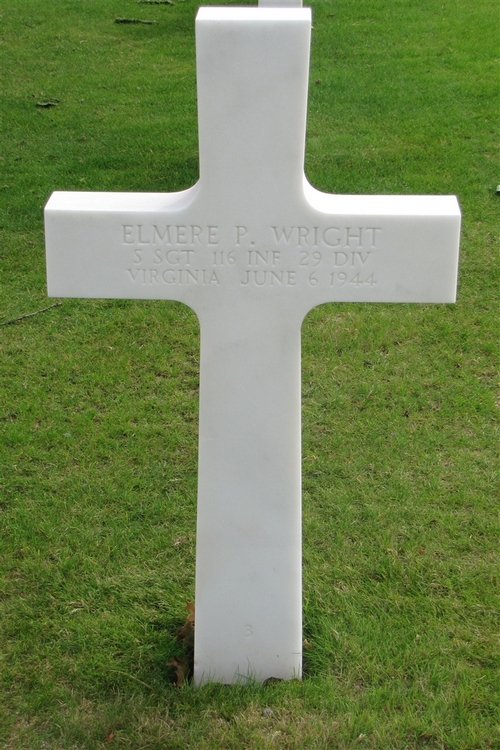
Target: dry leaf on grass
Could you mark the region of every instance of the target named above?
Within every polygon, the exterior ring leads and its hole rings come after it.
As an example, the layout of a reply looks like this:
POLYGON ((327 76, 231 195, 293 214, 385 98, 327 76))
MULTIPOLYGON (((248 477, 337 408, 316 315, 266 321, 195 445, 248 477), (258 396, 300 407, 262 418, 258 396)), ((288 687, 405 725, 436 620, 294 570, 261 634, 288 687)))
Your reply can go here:
POLYGON ((40 108, 50 108, 58 105, 60 100, 53 98, 48 98, 48 99, 38 102, 36 102, 36 106, 40 108))
POLYGON ((193 672, 194 656, 194 639, 195 609, 194 602, 188 601, 186 604, 187 616, 185 621, 181 628, 177 631, 177 640, 181 642, 186 650, 186 655, 181 658, 175 656, 167 662, 167 666, 174 666, 176 673, 176 678, 174 684, 177 687, 181 687, 191 676, 193 672))
POLYGON ((190 601, 186 603, 186 609, 188 613, 185 623, 177 632, 177 639, 183 643, 187 650, 194 649, 194 636, 195 614, 195 608, 193 602, 190 601))
POLYGON ((190 672, 190 666, 189 662, 187 658, 182 659, 178 657, 174 657, 167 662, 167 666, 174 666, 176 673, 176 678, 174 684, 177 687, 181 687, 185 683, 189 676, 190 672))
POLYGON ((119 24, 136 24, 153 25, 159 23, 154 20, 145 20, 134 18, 124 18, 120 17, 115 19, 114 23, 119 24))
POLYGON ((280 678, 273 677, 272 676, 263 681, 263 685, 267 687, 269 685, 274 684, 280 682, 284 681, 282 680, 284 679, 280 678))

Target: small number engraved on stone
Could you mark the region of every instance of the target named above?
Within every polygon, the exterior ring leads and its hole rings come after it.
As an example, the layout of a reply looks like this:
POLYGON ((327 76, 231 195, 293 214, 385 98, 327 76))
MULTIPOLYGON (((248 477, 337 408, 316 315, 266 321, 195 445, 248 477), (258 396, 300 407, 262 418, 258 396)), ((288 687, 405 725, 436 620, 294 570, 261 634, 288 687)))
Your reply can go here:
POLYGON ((218 250, 212 252, 212 259, 213 257, 212 265, 218 266, 229 265, 234 265, 236 261, 235 251, 228 251, 218 250))
POLYGON ((314 267, 318 266, 322 259, 322 254, 318 251, 309 252, 309 251, 302 250, 300 253, 300 259, 299 266, 306 266, 310 265, 314 267))
POLYGON ((377 281, 373 274, 365 278, 358 272, 351 275, 348 279, 348 274, 345 272, 332 272, 330 275, 330 286, 338 285, 342 286, 347 282, 356 286, 368 285, 372 287, 376 285, 377 281))
POLYGON ((251 637, 253 634, 253 629, 251 625, 245 625, 244 627, 244 631, 245 637, 251 637))

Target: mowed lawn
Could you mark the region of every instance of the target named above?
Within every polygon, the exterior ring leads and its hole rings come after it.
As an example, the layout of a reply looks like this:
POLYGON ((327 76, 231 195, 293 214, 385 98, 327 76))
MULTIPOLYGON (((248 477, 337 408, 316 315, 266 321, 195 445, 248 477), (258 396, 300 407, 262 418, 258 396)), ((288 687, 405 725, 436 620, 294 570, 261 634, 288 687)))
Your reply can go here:
POLYGON ((43 206, 53 190, 175 191, 189 187, 198 179, 194 33, 195 1, 140 3, 133 0, 3 0, 0 10, 1 90, 0 215, 0 746, 2 750, 186 749, 495 750, 500 747, 500 673, 498 365, 498 133, 497 8, 493 0, 335 0, 314 0, 306 172, 313 186, 328 192, 457 194, 463 213, 458 299, 455 305, 327 304, 313 310, 303 324, 303 437, 304 681, 242 686, 176 687, 172 658, 185 658, 184 645, 175 638, 194 593, 199 347, 198 323, 189 308, 172 302, 47 299, 45 281, 43 206), (154 23, 114 23, 119 18, 154 23))

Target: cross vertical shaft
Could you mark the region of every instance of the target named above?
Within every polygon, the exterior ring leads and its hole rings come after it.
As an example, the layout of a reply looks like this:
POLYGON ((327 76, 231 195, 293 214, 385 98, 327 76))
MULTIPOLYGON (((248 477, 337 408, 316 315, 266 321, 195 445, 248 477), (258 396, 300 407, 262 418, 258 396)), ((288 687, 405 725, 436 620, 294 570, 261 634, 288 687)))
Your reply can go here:
MULTIPOLYGON (((285 311, 273 292, 256 301, 243 276, 233 292, 230 307, 205 310, 201 318, 201 363, 199 465, 196 561, 195 679, 197 683, 210 679, 233 683, 235 679, 300 676, 302 643, 301 610, 301 532, 300 313, 293 304, 285 311)), ((203 24, 203 8, 197 21, 197 68, 200 156, 200 194, 241 223, 231 249, 266 255, 263 243, 246 236, 254 217, 269 214, 270 221, 285 198, 300 200, 303 174, 310 34, 308 13, 300 10, 295 20, 284 25, 280 14, 270 9, 265 25, 251 12, 246 23, 240 17, 225 25, 203 24)), ((256 260, 255 269, 263 281, 266 273, 256 260)))
POLYGON ((270 305, 258 312, 243 305, 229 316, 223 311, 208 322, 205 318, 201 342, 199 469, 196 563, 195 679, 197 683, 210 679, 227 682, 254 677, 261 680, 271 676, 287 679, 301 674, 301 464, 300 401, 300 321, 292 314, 284 321, 270 305), (233 326, 233 315, 238 318, 239 326, 233 326))

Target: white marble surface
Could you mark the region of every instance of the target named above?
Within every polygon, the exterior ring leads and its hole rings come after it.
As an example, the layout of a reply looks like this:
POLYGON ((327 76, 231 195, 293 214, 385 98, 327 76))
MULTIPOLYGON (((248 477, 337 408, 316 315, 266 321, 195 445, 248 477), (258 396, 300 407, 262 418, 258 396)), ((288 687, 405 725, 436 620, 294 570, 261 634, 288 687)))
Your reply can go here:
POLYGON ((258 0, 258 7, 279 7, 283 8, 298 7, 302 7, 302 0, 258 0))
POLYGON ((311 18, 309 8, 201 7, 196 22, 200 181, 188 190, 175 194, 93 193, 53 193, 45 210, 48 288, 50 296, 180 300, 196 310, 201 326, 201 361, 196 596, 195 682, 299 677, 301 673, 301 567, 300 326, 310 308, 325 302, 454 302, 456 289, 460 219, 458 203, 454 196, 359 196, 322 194, 309 185, 303 174, 311 18))

